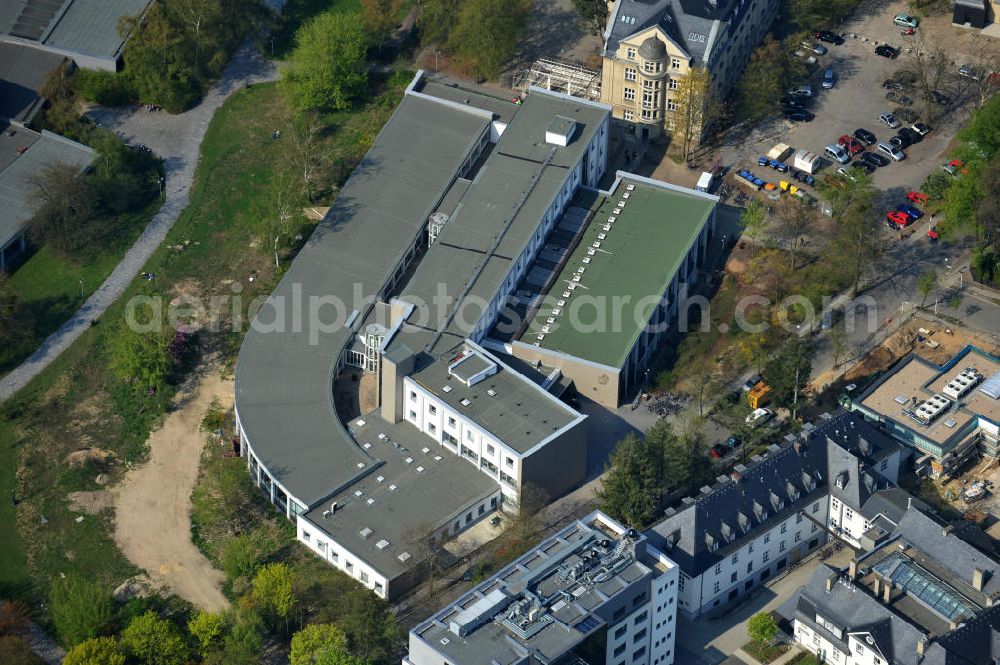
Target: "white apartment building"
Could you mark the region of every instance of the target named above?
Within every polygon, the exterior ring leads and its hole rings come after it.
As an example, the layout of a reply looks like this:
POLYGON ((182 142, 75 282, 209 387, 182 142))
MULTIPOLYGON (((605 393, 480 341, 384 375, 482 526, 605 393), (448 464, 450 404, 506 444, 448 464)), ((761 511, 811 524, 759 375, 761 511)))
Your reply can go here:
POLYGON ((643 534, 626 528, 598 511, 551 537, 456 601, 416 626, 409 634, 409 647, 403 665, 514 665, 528 662, 529 657, 540 662, 574 662, 575 657, 593 665, 671 665, 675 657, 678 568, 668 556, 652 547, 643 534))

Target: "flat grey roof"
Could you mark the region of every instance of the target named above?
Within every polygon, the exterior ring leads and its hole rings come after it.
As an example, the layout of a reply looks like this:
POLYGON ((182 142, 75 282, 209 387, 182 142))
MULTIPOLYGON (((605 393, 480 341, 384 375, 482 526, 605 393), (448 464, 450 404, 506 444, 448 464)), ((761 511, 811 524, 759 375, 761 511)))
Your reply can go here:
POLYGON ((31 181, 48 167, 62 163, 76 167, 82 172, 93 160, 94 152, 91 148, 46 131, 41 134, 23 128, 19 128, 0 123, 0 211, 0 248, 4 247, 18 235, 34 214, 35 209, 31 181))
POLYGON ((410 377, 458 413, 468 417, 501 441, 523 454, 582 417, 531 381, 498 364, 498 371, 469 387, 448 372, 451 359, 439 359, 419 367, 410 377), (449 391, 442 390, 446 386, 450 387, 449 391))
POLYGON ((329 500, 337 502, 337 511, 324 517, 323 513, 331 507, 326 501, 304 516, 341 545, 391 579, 421 563, 426 548, 420 546, 418 540, 454 519, 457 511, 499 491, 499 484, 465 459, 446 450, 442 446, 407 422, 390 424, 374 413, 349 423, 354 438, 370 456, 379 460, 378 466, 362 479, 329 500), (400 561, 399 556, 405 553, 411 555, 400 561))
POLYGON ((567 178, 567 173, 579 160, 598 129, 608 116, 607 109, 584 101, 538 91, 529 94, 458 203, 457 208, 435 244, 429 250, 402 291, 400 299, 413 303, 433 303, 444 294, 450 301, 461 301, 456 308, 464 313, 446 324, 447 309, 431 308, 435 318, 422 327, 405 325, 392 343, 405 343, 415 351, 424 348, 433 356, 442 357, 453 353, 460 341, 469 335, 483 313, 481 305, 493 299, 510 269, 511 262, 521 255, 567 178), (562 147, 545 143, 545 130, 557 115, 574 120, 578 127, 568 146, 562 147), (435 344, 434 333, 443 327, 445 333, 435 344), (482 272, 475 273, 482 263, 482 272))
POLYGON ((422 85, 420 91, 428 95, 485 110, 489 111, 495 115, 497 120, 508 123, 514 116, 518 109, 518 105, 509 99, 498 97, 485 91, 473 90, 466 83, 461 87, 457 85, 430 80, 426 80, 422 85))
POLYGON ((382 290, 441 199, 490 122, 486 118, 414 95, 405 96, 369 150, 256 319, 260 323, 279 321, 284 330, 270 333, 255 325, 244 338, 236 370, 236 407, 249 445, 280 484, 296 498, 310 506, 347 486, 365 472, 356 464, 373 462, 348 434, 335 411, 332 398, 333 370, 355 333, 341 317, 335 326, 333 307, 321 312, 331 331, 318 333, 315 328, 296 331, 292 306, 277 310, 276 303, 308 302, 311 296, 338 299, 362 321, 370 304, 355 301, 355 294, 370 300, 382 290))
POLYGON ((468 665, 524 663, 522 654, 536 652, 539 662, 553 662, 606 622, 593 611, 654 571, 643 561, 646 545, 645 537, 640 534, 637 541, 626 543, 622 556, 629 561, 607 580, 593 583, 591 572, 614 548, 619 536, 602 525, 592 515, 589 522, 578 521, 543 542, 411 631, 409 641, 420 640, 452 662, 468 665), (542 608, 536 621, 529 621, 526 612, 518 617, 533 634, 517 635, 503 620, 503 613, 527 591, 542 599, 563 599, 542 608), (599 556, 590 564, 584 563, 583 555, 595 550, 599 556), (569 567, 578 564, 582 567, 576 576, 562 575, 569 567), (602 541, 610 541, 610 547, 602 546, 602 541))
POLYGON ((63 50, 96 57, 115 58, 119 53, 125 40, 118 33, 118 22, 122 17, 139 15, 144 12, 151 0, 13 0, 5 3, 0 13, 0 32, 63 50))
POLYGON ((63 64, 67 60, 63 56, 16 44, 0 42, 0 119, 10 119, 24 123, 30 122, 35 113, 40 107, 42 102, 39 93, 51 72, 63 64))

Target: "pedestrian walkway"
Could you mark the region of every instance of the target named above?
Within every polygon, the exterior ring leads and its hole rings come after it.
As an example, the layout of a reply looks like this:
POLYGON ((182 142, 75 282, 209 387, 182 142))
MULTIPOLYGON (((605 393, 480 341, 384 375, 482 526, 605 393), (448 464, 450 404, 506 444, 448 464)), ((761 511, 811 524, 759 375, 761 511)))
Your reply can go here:
POLYGON ((248 44, 235 54, 219 81, 208 92, 198 106, 182 114, 174 116, 160 112, 152 113, 139 106, 121 110, 98 109, 89 115, 130 143, 143 143, 164 159, 166 176, 164 204, 109 276, 72 317, 42 343, 40 347, 20 365, 5 376, 0 383, 0 403, 9 398, 34 378, 62 353, 120 297, 164 239, 188 203, 204 135, 214 114, 232 93, 250 84, 277 79, 277 72, 274 63, 266 60, 248 44))

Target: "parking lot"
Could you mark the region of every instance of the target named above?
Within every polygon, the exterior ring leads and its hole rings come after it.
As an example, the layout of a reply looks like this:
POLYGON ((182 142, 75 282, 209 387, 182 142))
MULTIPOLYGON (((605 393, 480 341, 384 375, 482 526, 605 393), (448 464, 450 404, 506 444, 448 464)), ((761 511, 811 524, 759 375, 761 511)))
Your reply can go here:
MULTIPOLYGON (((731 147, 722 159, 736 169, 747 168, 762 178, 776 182, 781 176, 771 169, 758 167, 756 160, 778 142, 786 143, 796 150, 805 149, 822 156, 825 145, 837 142, 838 137, 862 127, 875 134, 879 141, 887 141, 898 131, 880 123, 879 114, 900 108, 887 101, 882 82, 900 71, 913 56, 909 49, 915 45, 918 36, 902 36, 892 20, 895 13, 907 11, 904 3, 894 1, 869 12, 863 12, 838 31, 846 37, 843 45, 823 44, 829 52, 818 56, 811 82, 814 92, 809 108, 816 116, 811 122, 792 122, 779 118, 764 123, 751 135, 750 140, 731 147), (899 57, 892 60, 875 55, 876 45, 885 43, 901 50, 899 57), (825 68, 832 68, 836 75, 836 86, 830 90, 821 89, 820 82, 825 68)), ((883 191, 886 205, 900 203, 907 191, 918 190, 926 176, 945 162, 947 149, 957 130, 968 119, 969 113, 964 100, 969 97, 968 85, 958 74, 958 67, 963 61, 961 54, 953 53, 955 61, 940 91, 951 99, 950 105, 944 108, 932 131, 919 142, 905 149, 906 159, 877 169, 872 176, 874 186, 883 191)), ((943 26, 921 37, 929 43, 947 42, 952 26, 943 26)), ((922 103, 916 90, 909 89, 898 92, 914 100, 910 108, 919 115, 922 103)), ((839 165, 825 157, 822 173, 834 173, 839 165)))

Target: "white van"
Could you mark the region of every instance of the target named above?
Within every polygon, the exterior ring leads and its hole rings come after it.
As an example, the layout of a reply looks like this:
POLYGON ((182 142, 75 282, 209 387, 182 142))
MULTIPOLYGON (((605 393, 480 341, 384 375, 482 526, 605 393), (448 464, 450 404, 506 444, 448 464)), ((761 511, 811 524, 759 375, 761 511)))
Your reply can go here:
POLYGON ((850 160, 850 155, 842 146, 835 144, 830 144, 825 147, 825 153, 832 158, 842 164, 847 164, 850 160))

